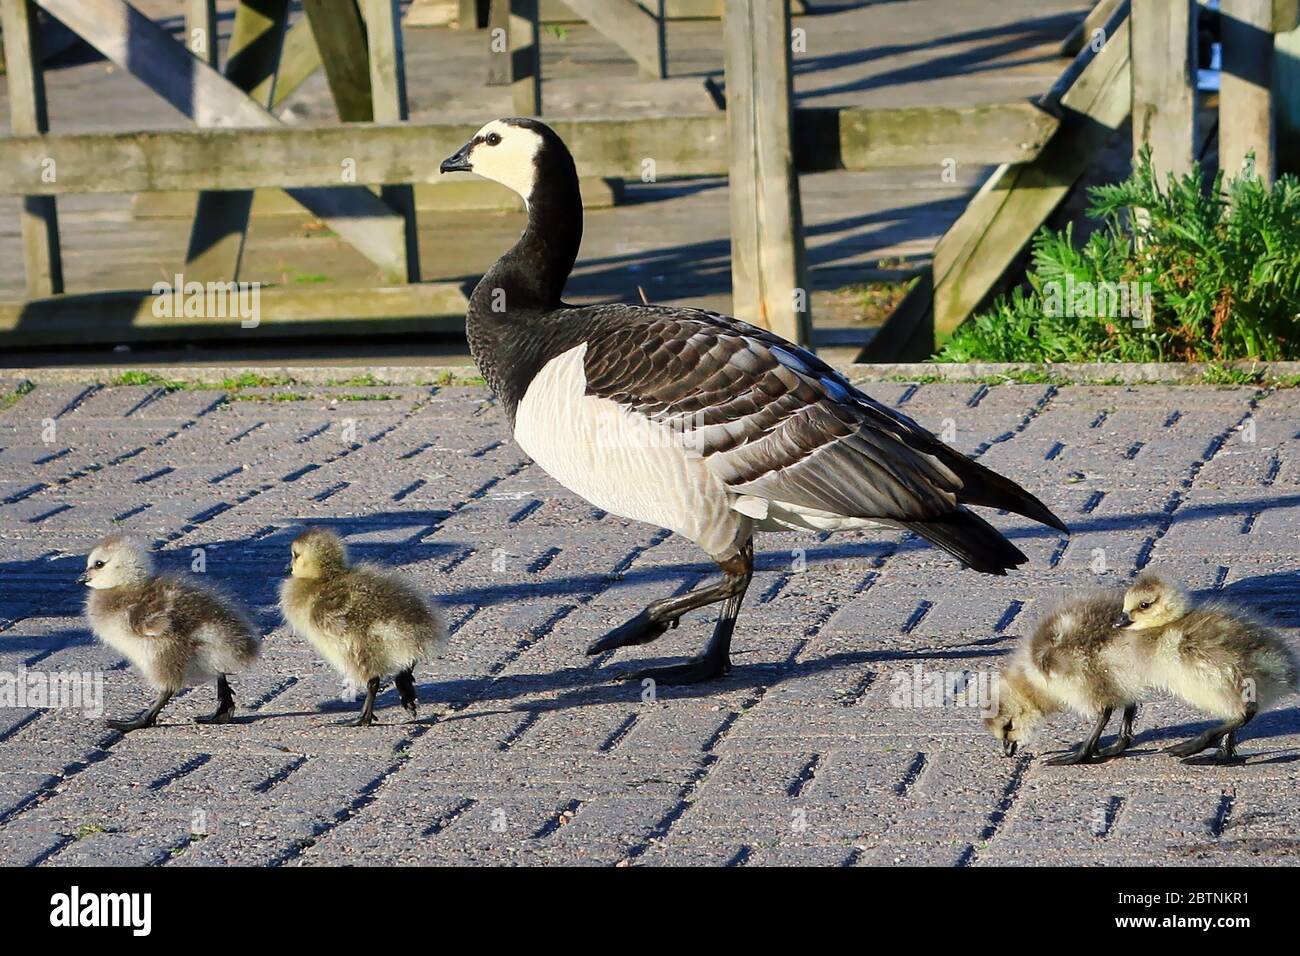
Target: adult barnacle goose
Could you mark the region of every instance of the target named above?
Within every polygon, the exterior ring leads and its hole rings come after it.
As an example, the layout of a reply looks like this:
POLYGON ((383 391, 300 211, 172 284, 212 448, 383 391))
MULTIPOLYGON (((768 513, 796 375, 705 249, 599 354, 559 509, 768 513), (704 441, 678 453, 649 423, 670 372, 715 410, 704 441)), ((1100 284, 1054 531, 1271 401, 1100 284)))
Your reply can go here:
POLYGON ((516 244, 492 266, 471 294, 466 334, 477 365, 506 410, 519 446, 558 481, 605 511, 670 529, 698 543, 722 568, 723 580, 652 604, 588 648, 589 655, 654 640, 691 609, 726 602, 705 653, 682 664, 636 674, 672 684, 716 678, 728 669, 730 638, 752 571, 754 530, 806 529, 832 531, 884 526, 907 528, 979 571, 997 575, 1026 561, 1025 556, 965 504, 1005 509, 1065 531, 1065 526, 1041 502, 1012 482, 948 447, 909 419, 872 400, 811 353, 765 330, 717 313, 687 308, 623 304, 570 307, 560 298, 580 247, 583 207, 573 157, 555 132, 535 119, 510 118, 491 121, 441 166, 441 172, 473 172, 517 191, 527 205, 527 227, 516 244))

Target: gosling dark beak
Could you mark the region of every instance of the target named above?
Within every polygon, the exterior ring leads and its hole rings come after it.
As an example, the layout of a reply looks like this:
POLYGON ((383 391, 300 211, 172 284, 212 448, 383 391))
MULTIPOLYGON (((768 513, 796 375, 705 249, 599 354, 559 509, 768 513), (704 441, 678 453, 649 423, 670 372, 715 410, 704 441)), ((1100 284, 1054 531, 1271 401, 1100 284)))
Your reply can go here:
POLYGON ((1126 628, 1132 624, 1132 620, 1127 612, 1122 612, 1115 620, 1112 625, 1116 629, 1126 628))
POLYGON ((81 574, 77 579, 77 583, 81 585, 88 585, 90 580, 90 575, 88 571, 81 574))
POLYGON ((1018 747, 1018 742, 1011 740, 1003 740, 1003 751, 1005 757, 1012 757, 1016 754, 1018 747))
POLYGON ((454 172, 471 172, 472 168, 469 158, 474 143, 472 141, 467 143, 451 156, 443 160, 440 165, 440 172, 444 174, 454 172))

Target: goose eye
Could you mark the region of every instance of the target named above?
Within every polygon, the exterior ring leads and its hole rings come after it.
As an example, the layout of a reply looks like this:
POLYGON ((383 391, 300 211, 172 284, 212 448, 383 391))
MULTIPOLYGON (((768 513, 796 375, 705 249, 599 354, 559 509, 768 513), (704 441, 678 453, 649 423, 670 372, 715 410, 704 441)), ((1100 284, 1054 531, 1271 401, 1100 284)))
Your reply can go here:
POLYGON ((1139 604, 1139 610, 1148 610, 1151 606, 1151 601, 1144 601, 1139 604))
POLYGON ((94 568, 98 569, 104 567, 106 562, 102 560, 94 562, 94 568))
POLYGON ((487 134, 484 140, 485 143, 490 146, 497 146, 501 141, 501 136, 495 132, 487 134))

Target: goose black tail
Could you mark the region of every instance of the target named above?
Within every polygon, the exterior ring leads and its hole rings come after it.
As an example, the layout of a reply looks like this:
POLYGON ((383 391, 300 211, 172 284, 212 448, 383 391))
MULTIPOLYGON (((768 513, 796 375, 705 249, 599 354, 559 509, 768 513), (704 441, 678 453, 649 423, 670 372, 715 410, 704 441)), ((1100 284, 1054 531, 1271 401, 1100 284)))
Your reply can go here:
POLYGON ((1021 515, 1069 534, 1069 528, 1037 498, 1009 479, 962 455, 953 455, 961 461, 948 460, 944 462, 957 473, 965 485, 958 495, 960 503, 1000 509, 1021 515))
POLYGON ((1007 570, 1026 563, 1027 557, 995 528, 978 515, 962 507, 950 514, 936 519, 906 522, 902 526, 959 559, 966 565, 979 572, 1004 576, 1007 570))

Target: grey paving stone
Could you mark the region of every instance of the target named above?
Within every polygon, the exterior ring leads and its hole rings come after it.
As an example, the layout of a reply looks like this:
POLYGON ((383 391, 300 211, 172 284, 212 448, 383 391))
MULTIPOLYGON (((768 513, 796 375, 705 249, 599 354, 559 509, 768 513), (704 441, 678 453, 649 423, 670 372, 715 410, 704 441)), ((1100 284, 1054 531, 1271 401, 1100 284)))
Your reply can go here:
POLYGON ((151 695, 140 679, 86 633, 75 578, 96 538, 119 529, 150 541, 165 568, 186 571, 201 554, 208 579, 246 602, 267 638, 260 666, 236 680, 237 723, 200 727, 191 718, 212 708, 210 687, 180 694, 156 729, 121 737, 78 711, 0 708, 0 862, 48 865, 297 865, 414 863, 644 865, 1284 864, 1299 861, 1300 714, 1291 700, 1250 727, 1242 767, 1187 767, 1157 750, 1206 726, 1198 714, 1164 699, 1143 707, 1134 754, 1097 767, 1049 768, 1039 758, 1080 738, 1084 720, 1059 714, 1021 757, 1005 761, 972 706, 936 706, 915 693, 925 679, 986 680, 1046 606, 1070 590, 1122 583, 1146 566, 1252 606, 1295 634, 1300 625, 1296 538, 1300 527, 1300 392, 1196 387, 1102 387, 883 383, 871 391, 1041 495, 1075 530, 1070 539, 1010 515, 990 516, 1031 558, 1021 572, 999 579, 958 572, 949 558, 900 533, 764 536, 728 677, 708 687, 655 689, 614 679, 629 666, 695 653, 708 637, 710 614, 694 614, 654 644, 587 659, 585 645, 652 599, 705 581, 714 571, 690 543, 598 511, 564 491, 508 440, 502 413, 481 388, 313 388, 305 401, 153 387, 40 386, 0 414, 0 671, 87 672, 102 682, 104 711, 119 716, 146 706, 151 695), (422 718, 410 722, 386 687, 374 729, 342 726, 360 704, 279 618, 275 595, 295 528, 314 521, 337 529, 357 556, 397 566, 443 602, 454 635, 444 657, 417 672, 422 718))

